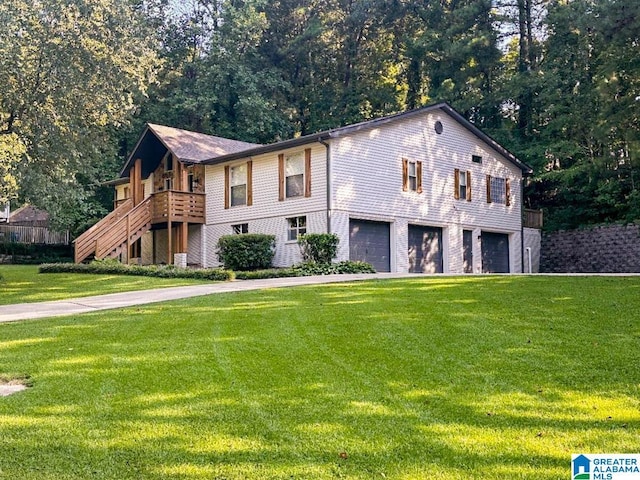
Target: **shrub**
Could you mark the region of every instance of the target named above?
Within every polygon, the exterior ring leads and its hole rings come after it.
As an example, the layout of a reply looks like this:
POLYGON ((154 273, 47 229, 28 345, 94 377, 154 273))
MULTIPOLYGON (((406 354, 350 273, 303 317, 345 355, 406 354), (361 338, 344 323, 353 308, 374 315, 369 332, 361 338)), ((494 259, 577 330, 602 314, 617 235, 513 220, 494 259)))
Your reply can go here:
POLYGON ((273 269, 268 269, 249 271, 242 271, 236 272, 235 277, 238 280, 252 280, 261 279, 278 278, 302 276, 301 272, 293 268, 271 268, 273 269))
POLYGON ((240 235, 232 235, 222 236, 219 240, 217 246, 217 253, 220 261, 226 269, 244 271, 250 270, 267 269, 271 267, 273 258, 275 253, 275 236, 263 234, 244 234, 240 235))
POLYGON ((100 260, 87 264, 72 264, 63 263, 53 264, 44 264, 39 266, 39 273, 75 273, 98 274, 110 274, 142 276, 164 278, 185 278, 216 281, 226 281, 233 280, 235 274, 231 271, 219 269, 190 269, 178 268, 172 265, 160 266, 156 265, 144 266, 122 264, 116 261, 110 260, 100 260))
POLYGON ((307 262, 299 264, 292 268, 297 271, 300 276, 317 275, 342 274, 373 273, 377 273, 370 263, 358 261, 343 261, 336 263, 321 263, 307 262))
POLYGON ((0 242, 0 255, 6 255, 11 257, 10 262, 14 264, 37 264, 51 262, 68 262, 73 261, 73 251, 71 245, 53 245, 25 244, 14 242, 0 242))
POLYGON ((339 241, 339 237, 335 234, 321 233, 323 234, 306 234, 298 236, 298 243, 304 262, 329 263, 337 256, 337 249, 339 241))

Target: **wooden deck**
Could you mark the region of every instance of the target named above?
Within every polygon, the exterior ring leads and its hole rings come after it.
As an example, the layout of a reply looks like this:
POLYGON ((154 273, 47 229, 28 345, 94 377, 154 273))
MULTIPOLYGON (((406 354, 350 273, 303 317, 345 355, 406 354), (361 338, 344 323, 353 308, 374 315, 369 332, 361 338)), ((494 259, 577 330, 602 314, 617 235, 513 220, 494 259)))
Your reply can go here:
POLYGON ((75 240, 75 261, 78 263, 93 255, 97 258, 116 257, 123 251, 127 249, 155 224, 204 224, 205 220, 205 195, 198 193, 171 191, 164 191, 153 194, 134 207, 130 198, 119 203, 115 210, 75 240))

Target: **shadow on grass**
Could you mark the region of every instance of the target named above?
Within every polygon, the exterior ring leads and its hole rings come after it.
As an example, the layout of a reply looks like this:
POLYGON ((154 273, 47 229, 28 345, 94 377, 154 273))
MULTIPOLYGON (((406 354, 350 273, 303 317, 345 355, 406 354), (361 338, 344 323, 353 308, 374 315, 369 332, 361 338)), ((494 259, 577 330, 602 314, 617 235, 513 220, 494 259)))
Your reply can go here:
POLYGON ((639 326, 636 283, 588 281, 548 283, 537 278, 472 277, 457 284, 454 279, 418 279, 228 294, 72 318, 1 326, 0 373, 9 367, 32 374, 34 389, 0 401, 0 433, 3 443, 0 473, 8 478, 382 478, 498 478, 555 479, 568 475, 571 453, 594 451, 634 451, 640 422, 638 356, 639 326))

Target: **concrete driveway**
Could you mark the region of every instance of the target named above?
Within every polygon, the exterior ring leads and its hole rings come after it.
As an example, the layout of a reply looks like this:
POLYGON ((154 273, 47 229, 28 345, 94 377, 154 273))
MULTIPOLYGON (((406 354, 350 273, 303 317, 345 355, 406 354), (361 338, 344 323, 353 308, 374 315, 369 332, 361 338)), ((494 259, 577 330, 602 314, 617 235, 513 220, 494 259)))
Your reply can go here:
POLYGON ((0 306, 0 323, 25 320, 77 314, 180 299, 212 294, 243 291, 319 284, 381 279, 400 278, 410 276, 415 278, 416 274, 379 273, 377 274, 355 274, 333 275, 238 281, 216 283, 119 293, 47 302, 16 304, 0 306))

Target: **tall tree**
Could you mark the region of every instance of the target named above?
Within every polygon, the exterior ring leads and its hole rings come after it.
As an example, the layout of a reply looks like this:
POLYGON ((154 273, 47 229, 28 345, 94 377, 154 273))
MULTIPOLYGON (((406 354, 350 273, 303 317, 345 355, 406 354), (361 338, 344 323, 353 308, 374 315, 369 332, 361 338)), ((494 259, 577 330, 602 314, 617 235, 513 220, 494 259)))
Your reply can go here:
POLYGON ((0 73, 0 111, 1 161, 6 164, 18 164, 13 170, 22 199, 47 210, 59 227, 68 227, 94 214, 98 205, 90 203, 91 187, 105 175, 104 169, 96 167, 112 156, 109 127, 124 122, 135 106, 135 101, 145 90, 152 77, 156 62, 152 34, 147 27, 141 5, 132 1, 112 0, 4 0, 0 4, 0 73))

